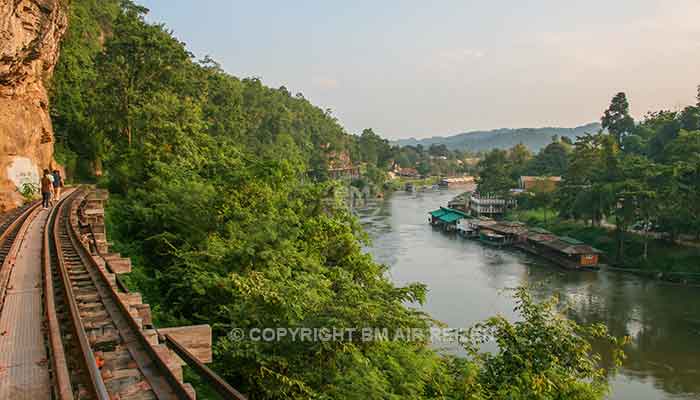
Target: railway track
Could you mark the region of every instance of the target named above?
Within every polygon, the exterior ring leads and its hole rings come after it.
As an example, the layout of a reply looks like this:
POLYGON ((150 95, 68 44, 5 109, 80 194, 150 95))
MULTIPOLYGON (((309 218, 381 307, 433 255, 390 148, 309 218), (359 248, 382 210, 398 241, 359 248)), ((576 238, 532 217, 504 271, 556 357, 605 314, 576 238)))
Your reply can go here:
POLYGON ((13 254, 18 250, 19 244, 16 240, 25 227, 25 222, 29 221, 32 215, 41 204, 38 202, 32 202, 25 205, 9 213, 3 214, 0 218, 0 311, 4 306, 6 293, 7 293, 9 281, 12 270, 12 262, 13 254))
POLYGON ((25 205, 15 210, 0 216, 0 266, 3 265, 8 255, 20 229, 33 210, 40 205, 36 201, 25 205))
POLYGON ((24 205, 18 208, 8 212, 0 215, 0 237, 4 232, 17 218, 21 217, 24 212, 37 205, 37 202, 33 202, 24 205))
POLYGON ((193 399, 187 387, 171 371, 142 332, 139 320, 131 315, 127 306, 120 300, 114 276, 94 261, 81 241, 76 216, 80 191, 76 191, 59 204, 52 212, 45 231, 45 280, 49 333, 56 397, 61 400, 69 399, 130 400, 165 399, 193 399))
POLYGON ((80 222, 86 213, 84 206, 91 202, 86 190, 79 189, 71 191, 54 207, 43 214, 37 201, 0 217, 0 312, 5 307, 5 293, 12 293, 8 314, 0 313, 2 323, 33 338, 23 345, 15 344, 12 351, 4 353, 3 357, 21 357, 26 361, 30 354, 42 354, 40 360, 23 362, 22 369, 2 382, 7 388, 22 384, 26 390, 52 394, 51 400, 117 400, 194 399, 195 393, 191 385, 183 383, 181 365, 186 364, 223 399, 246 400, 245 396, 238 392, 205 365, 192 351, 211 361, 211 355, 201 354, 201 338, 191 342, 187 335, 179 338, 174 331, 198 327, 175 328, 158 331, 151 326, 150 306, 142 304, 140 293, 130 293, 117 279, 111 263, 124 263, 100 252, 92 222, 80 222), (49 375, 39 381, 28 380, 35 362, 49 375), (18 311, 30 306, 35 300, 38 311, 24 314, 18 311), (31 229, 32 223, 42 223, 42 230, 31 229), (13 283, 21 282, 22 288, 10 287, 11 275, 13 283), (44 334, 32 335, 25 332, 37 332, 41 329, 44 334), (35 279, 36 284, 26 284, 27 279, 35 279), (21 251, 36 252, 29 256, 21 251), (37 291, 36 295, 22 296, 37 291), (42 241, 38 248, 35 241, 42 241))

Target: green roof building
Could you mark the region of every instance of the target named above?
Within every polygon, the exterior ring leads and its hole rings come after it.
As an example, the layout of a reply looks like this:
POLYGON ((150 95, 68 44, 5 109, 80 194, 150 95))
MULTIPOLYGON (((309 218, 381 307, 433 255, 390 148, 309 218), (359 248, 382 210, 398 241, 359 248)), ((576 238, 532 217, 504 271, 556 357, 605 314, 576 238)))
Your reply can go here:
POLYGON ((430 216, 429 221, 433 226, 442 228, 447 231, 452 231, 456 230, 457 222, 464 218, 468 218, 468 215, 462 211, 444 207, 441 207, 440 209, 433 211, 429 213, 430 216))

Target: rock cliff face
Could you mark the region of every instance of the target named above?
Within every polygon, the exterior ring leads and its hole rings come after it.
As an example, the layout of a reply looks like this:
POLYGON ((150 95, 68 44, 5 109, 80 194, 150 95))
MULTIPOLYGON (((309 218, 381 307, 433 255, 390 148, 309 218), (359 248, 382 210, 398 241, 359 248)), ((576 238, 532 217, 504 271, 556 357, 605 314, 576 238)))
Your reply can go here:
POLYGON ((37 184, 41 169, 56 166, 53 160, 53 131, 50 119, 46 84, 50 79, 58 58, 60 41, 67 27, 67 16, 63 0, 0 0, 0 211, 15 207, 22 201, 18 189, 26 184, 37 184))

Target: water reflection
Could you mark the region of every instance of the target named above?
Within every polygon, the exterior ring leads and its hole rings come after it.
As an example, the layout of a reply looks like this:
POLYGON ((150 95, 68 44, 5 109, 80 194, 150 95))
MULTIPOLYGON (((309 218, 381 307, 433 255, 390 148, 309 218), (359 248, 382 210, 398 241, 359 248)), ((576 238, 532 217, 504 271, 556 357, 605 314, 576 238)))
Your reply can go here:
MULTIPOLYGON (((518 252, 497 250, 433 230, 427 223, 427 212, 445 203, 459 192, 440 192, 411 194, 397 193, 385 201, 378 201, 356 211, 373 241, 369 250, 378 261, 389 265, 391 278, 399 284, 418 281, 427 284, 429 289, 428 299, 423 308, 434 317, 456 328, 469 326, 497 313, 514 319, 513 302, 505 289, 527 284, 532 286, 536 296, 540 298, 556 294, 570 306, 569 316, 581 323, 603 322, 615 336, 629 335, 633 341, 626 351, 628 357, 619 375, 612 379, 612 399, 661 399, 700 398, 700 289, 656 283, 624 274, 601 272, 568 272, 518 252)), ((449 346, 448 351, 460 351, 449 346)))

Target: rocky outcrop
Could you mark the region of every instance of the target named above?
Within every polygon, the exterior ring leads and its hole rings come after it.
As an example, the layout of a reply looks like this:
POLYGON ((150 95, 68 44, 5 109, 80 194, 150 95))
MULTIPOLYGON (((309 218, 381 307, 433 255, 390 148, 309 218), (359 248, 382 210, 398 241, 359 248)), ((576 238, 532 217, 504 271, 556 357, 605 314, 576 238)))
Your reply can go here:
POLYGON ((0 0, 0 211, 17 206, 23 200, 17 189, 27 184, 37 185, 41 169, 55 166, 53 159, 53 132, 49 111, 48 96, 46 86, 51 77, 58 58, 60 41, 67 27, 67 16, 63 0, 0 0))

